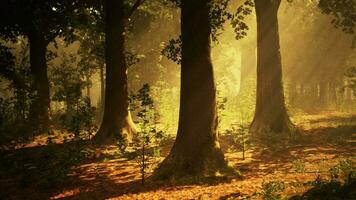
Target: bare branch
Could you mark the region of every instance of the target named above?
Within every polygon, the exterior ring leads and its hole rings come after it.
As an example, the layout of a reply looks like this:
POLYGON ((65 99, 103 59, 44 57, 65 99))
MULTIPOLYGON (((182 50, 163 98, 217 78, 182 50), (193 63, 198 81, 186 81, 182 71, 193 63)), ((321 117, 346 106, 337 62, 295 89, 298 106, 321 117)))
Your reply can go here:
POLYGON ((133 13, 137 10, 139 6, 143 4, 145 1, 146 0, 136 0, 135 4, 132 6, 127 15, 127 18, 131 17, 133 13))

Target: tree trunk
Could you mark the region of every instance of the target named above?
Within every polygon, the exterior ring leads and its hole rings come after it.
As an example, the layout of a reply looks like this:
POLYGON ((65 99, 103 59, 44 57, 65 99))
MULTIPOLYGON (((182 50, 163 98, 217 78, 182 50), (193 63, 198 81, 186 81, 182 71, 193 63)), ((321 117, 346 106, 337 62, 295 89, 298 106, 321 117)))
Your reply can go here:
POLYGON ((50 106, 49 83, 47 73, 46 52, 47 44, 43 35, 37 33, 29 35, 30 53, 30 68, 31 74, 33 78, 33 86, 36 93, 35 97, 30 109, 30 118, 34 123, 32 124, 37 126, 33 128, 40 133, 45 132, 49 130, 50 120, 49 114, 50 112, 50 106))
POLYGON ((289 86, 289 90, 288 88, 289 93, 288 97, 289 105, 293 107, 295 107, 297 105, 298 101, 298 91, 297 84, 295 80, 291 80, 291 81, 288 86, 289 86))
POLYGON ((213 175, 217 172, 226 169, 226 163, 218 142, 217 125, 216 98, 216 91, 214 79, 213 68, 210 55, 210 34, 211 34, 209 13, 210 7, 210 0, 183 0, 181 10, 182 55, 181 76, 181 90, 179 120, 177 136, 170 153, 155 172, 154 177, 159 179, 180 178, 187 176, 199 177, 213 175))
POLYGON ((88 99, 89 103, 90 106, 91 104, 91 84, 88 84, 91 82, 90 77, 89 75, 86 75, 86 80, 87 84, 86 91, 86 95, 88 99))
POLYGON ((350 88, 351 84, 348 79, 345 83, 344 81, 345 92, 344 90, 344 100, 345 102, 350 104, 352 100, 352 89, 350 88))
POLYGON ((329 98, 329 102, 334 106, 336 105, 338 99, 337 98, 337 94, 336 83, 333 81, 332 80, 329 84, 329 91, 328 89, 329 96, 328 94, 329 98))
POLYGON ((327 82, 321 81, 319 84, 319 105, 321 108, 325 108, 327 105, 327 82))
POLYGON ((104 113, 100 128, 94 138, 95 141, 99 143, 112 143, 118 140, 122 142, 122 144, 130 141, 134 130, 134 125, 131 119, 128 109, 127 73, 127 67, 124 54, 125 38, 125 19, 124 10, 125 8, 122 0, 115 1, 109 0, 105 0, 105 24, 106 22, 105 31, 106 35, 105 44, 106 75, 106 83, 104 113))
POLYGON ((277 13, 281 0, 255 0, 255 5, 257 20, 257 82, 257 89, 256 106, 254 118, 249 130, 256 136, 257 136, 272 135, 278 134, 282 136, 290 136, 293 130, 293 126, 289 118, 285 105, 285 101, 282 80, 282 69, 280 49, 277 13))
POLYGON ((105 95, 105 86, 104 69, 104 64, 101 64, 100 67, 100 103, 99 105, 100 109, 100 113, 102 113, 104 109, 105 95))

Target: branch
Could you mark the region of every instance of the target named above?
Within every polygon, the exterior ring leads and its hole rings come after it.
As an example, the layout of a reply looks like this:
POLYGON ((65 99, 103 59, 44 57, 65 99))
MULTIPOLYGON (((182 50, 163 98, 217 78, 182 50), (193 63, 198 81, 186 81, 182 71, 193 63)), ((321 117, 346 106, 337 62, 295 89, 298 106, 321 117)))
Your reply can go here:
POLYGON ((146 0, 136 0, 135 4, 132 6, 127 15, 127 18, 131 17, 133 13, 137 10, 139 6, 143 4, 145 1, 146 0))

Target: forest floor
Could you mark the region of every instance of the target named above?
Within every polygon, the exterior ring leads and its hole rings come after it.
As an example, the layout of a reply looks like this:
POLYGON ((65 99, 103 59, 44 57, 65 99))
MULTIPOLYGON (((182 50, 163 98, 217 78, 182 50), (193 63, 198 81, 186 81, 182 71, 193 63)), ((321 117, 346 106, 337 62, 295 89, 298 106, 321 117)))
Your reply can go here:
MULTIPOLYGON (((230 165, 235 169, 241 172, 242 177, 233 177, 218 179, 209 179, 196 182, 179 182, 172 180, 161 182, 148 179, 145 186, 141 185, 139 169, 137 162, 128 160, 119 155, 117 146, 96 147, 89 144, 83 144, 87 156, 79 162, 62 161, 67 164, 59 163, 63 153, 65 150, 70 155, 75 155, 75 144, 69 142, 63 143, 63 136, 58 136, 50 142, 54 144, 48 145, 48 136, 39 136, 34 141, 20 145, 16 143, 11 146, 1 146, 0 183, 0 199, 158 199, 257 199, 261 199, 268 194, 272 194, 274 189, 278 193, 278 185, 284 185, 281 194, 285 199, 303 193, 313 187, 313 183, 330 178, 330 168, 345 160, 351 160, 354 164, 356 160, 356 115, 352 115, 332 112, 315 115, 294 116, 293 120, 303 132, 305 137, 303 141, 290 146, 277 156, 267 153, 260 148, 254 147, 247 150, 245 160, 242 160, 242 152, 230 150, 230 137, 220 136, 221 144, 230 165), (274 183, 269 185, 265 183, 274 183)), ((173 139, 165 144, 161 159, 157 157, 157 162, 162 159, 168 153, 173 139)))

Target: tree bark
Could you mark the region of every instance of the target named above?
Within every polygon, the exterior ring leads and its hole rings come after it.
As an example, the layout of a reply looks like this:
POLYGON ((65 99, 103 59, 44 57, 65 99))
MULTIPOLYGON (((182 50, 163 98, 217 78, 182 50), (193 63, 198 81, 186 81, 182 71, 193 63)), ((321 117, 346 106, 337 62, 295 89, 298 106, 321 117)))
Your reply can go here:
POLYGON ((187 176, 200 177, 214 175, 219 171, 223 172, 226 167, 226 163, 218 141, 217 126, 216 97, 216 90, 214 78, 213 68, 210 55, 210 34, 211 34, 209 13, 211 1, 207 0, 182 0, 181 15, 182 51, 181 78, 181 87, 180 106, 178 130, 176 139, 170 153, 155 172, 153 176, 159 179, 180 178, 187 176))
POLYGON ((124 13, 125 9, 123 2, 123 0, 111 1, 113 0, 105 0, 105 24, 106 22, 105 31, 106 35, 105 44, 106 78, 105 101, 103 117, 100 128, 94 138, 97 143, 112 143, 118 141, 125 143, 129 142, 131 140, 134 129, 134 125, 131 119, 128 109, 127 73, 127 67, 124 54, 125 42, 125 24, 126 18, 124 13))
POLYGON ((50 119, 50 104, 49 83, 47 75, 47 71, 46 52, 47 44, 44 35, 37 33, 33 33, 29 35, 30 55, 30 68, 31 74, 33 78, 33 86, 36 93, 34 100, 31 106, 29 115, 31 120, 36 127, 33 128, 37 131, 40 133, 49 131, 50 119))
POLYGON ((279 6, 281 0, 255 0, 255 5, 257 21, 257 89, 256 106, 254 118, 250 128, 251 133, 256 136, 262 136, 267 135, 268 137, 272 135, 290 136, 294 128, 290 120, 286 110, 282 79, 282 69, 280 49, 278 23, 277 15, 279 6))

